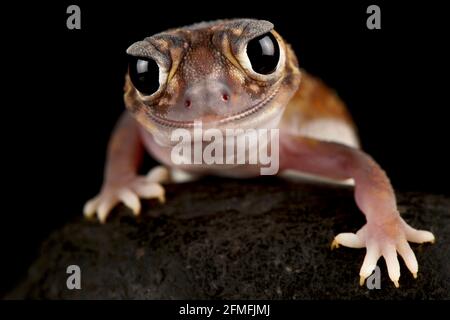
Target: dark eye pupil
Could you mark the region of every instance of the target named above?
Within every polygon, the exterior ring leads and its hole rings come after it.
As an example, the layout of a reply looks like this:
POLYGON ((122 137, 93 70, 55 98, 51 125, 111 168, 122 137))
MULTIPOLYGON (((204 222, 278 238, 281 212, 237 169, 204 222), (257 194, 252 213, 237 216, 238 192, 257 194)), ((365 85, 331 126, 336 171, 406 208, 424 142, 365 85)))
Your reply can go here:
POLYGON ((258 73, 267 75, 273 73, 275 70, 279 61, 280 51, 277 40, 271 32, 265 34, 253 39, 248 42, 247 47, 247 54, 251 64, 254 71, 258 73))
POLYGON ((150 95, 154 93, 158 90, 159 86, 159 68, 157 64, 154 60, 150 59, 146 59, 135 57, 129 57, 129 72, 130 78, 133 84, 138 91, 146 95, 150 95))

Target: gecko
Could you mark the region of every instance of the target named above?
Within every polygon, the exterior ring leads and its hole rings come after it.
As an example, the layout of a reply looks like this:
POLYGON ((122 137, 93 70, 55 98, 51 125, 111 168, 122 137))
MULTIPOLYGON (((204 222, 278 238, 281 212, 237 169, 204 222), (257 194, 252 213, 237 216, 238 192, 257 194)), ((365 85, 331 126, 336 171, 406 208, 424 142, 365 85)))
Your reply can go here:
POLYGON ((170 157, 174 142, 169 138, 175 129, 193 130, 194 122, 201 121, 204 127, 222 130, 226 128, 275 128, 279 130, 279 173, 298 172, 339 181, 351 180, 354 186, 355 203, 365 216, 367 222, 356 233, 346 232, 336 235, 332 242, 332 249, 340 245, 352 248, 366 248, 366 253, 359 273, 361 286, 372 273, 381 257, 385 259, 389 278, 398 288, 400 275, 399 254, 414 277, 418 275, 418 262, 408 242, 421 243, 434 242, 435 238, 431 232, 413 228, 400 216, 394 190, 386 173, 373 158, 361 149, 356 127, 346 106, 335 91, 326 86, 322 81, 303 70, 292 48, 274 29, 274 25, 269 21, 253 19, 231 19, 196 23, 192 25, 168 30, 133 43, 126 51, 129 62, 124 89, 125 110, 119 119, 108 143, 103 185, 98 195, 86 202, 83 211, 87 218, 97 217, 103 224, 112 210, 119 202, 129 207, 136 216, 141 213, 140 199, 156 199, 165 202, 164 183, 170 181, 181 182, 208 174, 237 178, 246 178, 259 175, 258 166, 246 163, 233 165, 175 164, 170 157), (137 174, 145 151, 162 164, 150 170, 147 175, 137 174))

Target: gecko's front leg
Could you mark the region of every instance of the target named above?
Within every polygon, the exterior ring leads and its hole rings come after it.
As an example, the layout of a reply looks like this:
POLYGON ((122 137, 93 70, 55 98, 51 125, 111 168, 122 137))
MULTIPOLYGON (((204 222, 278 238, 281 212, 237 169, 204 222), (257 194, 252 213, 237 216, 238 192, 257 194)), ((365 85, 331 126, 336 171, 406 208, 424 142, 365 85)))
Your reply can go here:
POLYGON ((358 206, 365 215, 367 222, 357 233, 342 233, 337 235, 333 241, 332 247, 336 247, 340 244, 352 248, 366 248, 366 255, 360 271, 360 284, 362 285, 366 279, 373 271, 379 258, 383 256, 386 262, 390 279, 394 282, 395 286, 399 286, 400 269, 397 252, 401 255, 406 265, 416 278, 418 271, 418 264, 414 253, 410 247, 408 241, 418 243, 433 242, 435 238, 431 232, 414 229, 401 218, 397 208, 395 195, 389 180, 385 173, 373 159, 363 152, 340 144, 295 136, 283 133, 281 137, 281 149, 280 160, 282 169, 294 169, 335 179, 344 179, 353 178, 355 182, 355 199, 358 206))
POLYGON ((154 168, 145 176, 136 175, 142 158, 143 148, 137 122, 126 111, 119 120, 109 143, 108 147, 104 178, 104 182, 100 192, 97 196, 87 202, 84 207, 84 215, 91 218, 96 213, 99 220, 103 223, 112 209, 120 202, 122 202, 131 209, 136 216, 140 213, 141 207, 139 198, 156 198, 163 202, 164 200, 164 189, 160 183, 165 182, 168 178, 168 172, 166 168, 159 166, 154 168))

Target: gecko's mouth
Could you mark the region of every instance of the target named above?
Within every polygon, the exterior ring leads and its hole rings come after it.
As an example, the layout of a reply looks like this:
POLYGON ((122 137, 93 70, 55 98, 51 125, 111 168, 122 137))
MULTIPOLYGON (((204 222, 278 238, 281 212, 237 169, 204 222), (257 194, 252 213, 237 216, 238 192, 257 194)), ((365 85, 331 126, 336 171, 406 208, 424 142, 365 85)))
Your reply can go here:
POLYGON ((255 104, 248 107, 238 112, 225 116, 213 115, 203 116, 196 120, 184 121, 172 120, 161 116, 150 110, 147 113, 151 120, 161 126, 168 128, 184 128, 189 129, 194 128, 195 124, 200 121, 207 126, 218 126, 234 122, 245 119, 260 112, 271 103, 276 96, 280 89, 280 85, 276 85, 269 93, 265 98, 255 104))

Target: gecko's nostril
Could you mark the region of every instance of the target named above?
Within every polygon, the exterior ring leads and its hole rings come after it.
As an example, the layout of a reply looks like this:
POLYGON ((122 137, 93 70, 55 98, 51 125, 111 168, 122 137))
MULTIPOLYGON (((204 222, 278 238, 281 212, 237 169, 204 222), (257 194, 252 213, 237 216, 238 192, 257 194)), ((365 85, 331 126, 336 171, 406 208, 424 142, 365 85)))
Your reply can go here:
POLYGON ((223 93, 225 94, 222 94, 222 97, 223 101, 227 102, 229 99, 230 98, 228 94, 227 93, 223 93))
POLYGON ((229 112, 231 104, 235 102, 235 98, 231 90, 224 81, 213 79, 204 79, 189 86, 185 91, 179 106, 185 110, 194 111, 196 113, 214 113, 219 114, 229 112))

